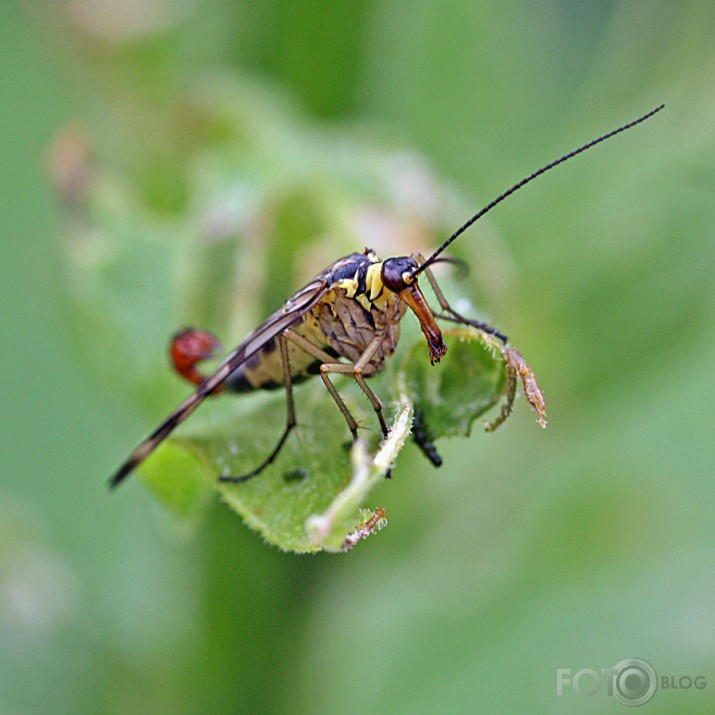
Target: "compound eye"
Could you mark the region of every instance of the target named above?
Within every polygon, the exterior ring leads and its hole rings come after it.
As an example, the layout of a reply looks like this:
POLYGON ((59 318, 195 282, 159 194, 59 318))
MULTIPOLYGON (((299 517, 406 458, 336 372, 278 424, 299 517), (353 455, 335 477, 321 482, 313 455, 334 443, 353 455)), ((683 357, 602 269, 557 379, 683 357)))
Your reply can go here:
POLYGON ((389 290, 395 293, 402 291, 406 286, 402 276, 403 272, 403 266, 399 265, 398 259, 388 259, 383 263, 382 270, 382 281, 384 286, 389 290))
POLYGON ((383 262, 382 271, 382 280, 385 287, 395 293, 399 293, 415 281, 412 272, 417 266, 416 262, 413 259, 406 257, 388 259, 383 262))

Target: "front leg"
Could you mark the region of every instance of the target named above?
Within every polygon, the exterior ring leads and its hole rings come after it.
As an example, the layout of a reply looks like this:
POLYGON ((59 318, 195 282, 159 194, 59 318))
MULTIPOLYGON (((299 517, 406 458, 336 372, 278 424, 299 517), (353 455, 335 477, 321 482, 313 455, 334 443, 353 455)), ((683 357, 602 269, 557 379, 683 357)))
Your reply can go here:
MULTIPOLYGON (((494 431, 505 421, 512 411, 516 393, 517 381, 521 380, 526 398, 537 414, 537 420, 542 427, 546 427, 546 401, 540 389, 535 375, 518 350, 508 347, 508 337, 497 329, 479 321, 467 318, 459 313, 449 305, 429 266, 424 271, 436 296, 443 313, 435 316, 455 323, 474 327, 489 335, 496 337, 502 343, 491 342, 501 350, 507 372, 507 377, 503 403, 500 413, 495 420, 487 425, 487 431, 494 431)), ((415 253, 411 256, 420 265, 425 262, 425 258, 419 253, 415 253)))
MULTIPOLYGON (((474 327, 498 338, 505 346, 509 339, 496 328, 482 322, 467 318, 459 313, 449 304, 435 278, 430 267, 427 267, 424 271, 434 292, 443 313, 436 315, 436 317, 458 323, 474 327)), ((413 253, 412 258, 420 265, 424 263, 426 259, 420 253, 413 253)))

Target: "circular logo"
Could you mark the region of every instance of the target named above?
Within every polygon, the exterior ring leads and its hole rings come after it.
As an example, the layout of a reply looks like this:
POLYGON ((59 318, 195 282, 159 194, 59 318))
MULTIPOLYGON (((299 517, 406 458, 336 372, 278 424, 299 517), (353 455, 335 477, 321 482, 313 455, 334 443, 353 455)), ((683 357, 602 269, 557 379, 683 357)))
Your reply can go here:
POLYGON ((638 706, 646 703, 651 700, 657 689, 657 676, 655 670, 648 662, 641 659, 634 658, 622 660, 614 666, 615 674, 613 685, 613 696, 619 702, 628 706, 638 706))

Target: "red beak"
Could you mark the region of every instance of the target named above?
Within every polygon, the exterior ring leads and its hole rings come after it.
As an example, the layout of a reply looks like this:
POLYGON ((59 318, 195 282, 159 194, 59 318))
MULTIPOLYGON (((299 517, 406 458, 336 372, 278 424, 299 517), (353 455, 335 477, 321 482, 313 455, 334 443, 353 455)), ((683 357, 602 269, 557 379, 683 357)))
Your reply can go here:
POLYGON ((435 320, 433 315, 416 282, 415 282, 398 293, 398 297, 414 312, 420 322, 421 328, 426 338, 429 347, 430 355, 430 360, 432 364, 439 362, 440 358, 446 353, 447 349, 443 339, 441 331, 435 320))

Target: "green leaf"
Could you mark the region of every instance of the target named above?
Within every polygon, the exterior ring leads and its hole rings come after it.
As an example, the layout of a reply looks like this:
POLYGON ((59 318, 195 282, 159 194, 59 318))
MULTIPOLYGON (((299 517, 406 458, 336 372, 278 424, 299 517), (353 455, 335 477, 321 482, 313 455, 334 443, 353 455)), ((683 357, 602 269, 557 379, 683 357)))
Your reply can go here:
POLYGON ((269 454, 281 433, 285 408, 285 392, 259 393, 234 400, 225 394, 194 416, 141 467, 143 480, 157 498, 175 513, 191 514, 201 506, 206 489, 213 487, 228 505, 269 542, 288 552, 343 551, 386 523, 381 509, 364 509, 371 492, 384 481, 389 468, 394 464, 410 433, 414 411, 419 408, 434 437, 469 433, 473 422, 499 400, 505 384, 505 363, 490 337, 472 327, 445 330, 450 349, 439 365, 429 365, 424 340, 416 340, 395 372, 386 374, 396 400, 389 436, 380 446, 376 418, 348 378, 338 386, 352 412, 365 428, 363 437, 350 447, 348 429, 338 409, 319 380, 295 388, 298 423, 277 459, 255 478, 235 485, 218 480, 219 475, 239 476, 252 470, 269 454))
POLYGON ((433 366, 425 358, 425 344, 414 344, 404 358, 402 368, 405 378, 405 388, 408 397, 421 417, 423 425, 428 428, 434 438, 446 436, 469 436, 473 422, 498 402, 504 388, 506 373, 497 342, 485 333, 470 327, 445 329, 444 335, 449 347, 447 354, 439 365, 433 366))

